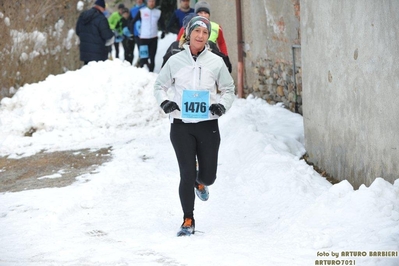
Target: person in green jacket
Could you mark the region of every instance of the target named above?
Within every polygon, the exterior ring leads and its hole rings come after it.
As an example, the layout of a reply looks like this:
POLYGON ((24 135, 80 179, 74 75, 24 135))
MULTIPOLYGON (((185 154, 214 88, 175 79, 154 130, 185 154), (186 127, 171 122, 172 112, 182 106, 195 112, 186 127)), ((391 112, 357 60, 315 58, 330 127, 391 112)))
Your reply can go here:
POLYGON ((115 36, 114 49, 115 47, 115 57, 119 59, 119 46, 123 39, 123 33, 122 18, 122 14, 125 7, 125 5, 123 4, 119 4, 118 7, 118 11, 113 12, 108 19, 108 21, 110 28, 113 32, 115 36))

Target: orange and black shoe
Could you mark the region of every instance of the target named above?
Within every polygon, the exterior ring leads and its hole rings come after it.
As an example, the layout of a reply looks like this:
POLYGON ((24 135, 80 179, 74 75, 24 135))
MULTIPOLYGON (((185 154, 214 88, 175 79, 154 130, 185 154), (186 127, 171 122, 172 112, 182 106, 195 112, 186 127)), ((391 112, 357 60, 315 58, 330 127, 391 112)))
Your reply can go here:
POLYGON ((208 187, 202 184, 196 182, 195 185, 195 192, 199 199, 203 201, 207 201, 209 198, 209 191, 208 187))
POLYGON ((183 236, 190 236, 190 235, 195 233, 195 220, 192 218, 185 218, 183 223, 180 228, 180 229, 177 234, 178 237, 183 236))

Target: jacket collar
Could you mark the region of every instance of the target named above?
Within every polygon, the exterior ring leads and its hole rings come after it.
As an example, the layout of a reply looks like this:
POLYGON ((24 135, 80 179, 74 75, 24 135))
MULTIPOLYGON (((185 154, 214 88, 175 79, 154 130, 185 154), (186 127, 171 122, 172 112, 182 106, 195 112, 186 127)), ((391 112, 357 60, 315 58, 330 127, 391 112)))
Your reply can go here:
MULTIPOLYGON (((191 57, 195 56, 191 54, 191 49, 190 51, 189 45, 190 44, 187 43, 183 44, 183 48, 189 53, 191 57)), ((207 42, 204 49, 201 53, 197 55, 197 58, 203 54, 208 50, 210 49, 210 47, 208 43, 209 42, 207 42)))

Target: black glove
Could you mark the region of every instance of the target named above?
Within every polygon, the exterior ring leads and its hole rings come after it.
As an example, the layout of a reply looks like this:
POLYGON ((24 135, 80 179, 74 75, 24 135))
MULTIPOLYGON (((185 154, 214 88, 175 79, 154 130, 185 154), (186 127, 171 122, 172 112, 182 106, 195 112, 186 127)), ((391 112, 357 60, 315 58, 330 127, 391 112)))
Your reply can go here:
POLYGON ((175 110, 179 110, 180 112, 179 106, 177 105, 178 104, 172 101, 166 100, 162 102, 160 106, 166 114, 173 112, 175 110))
POLYGON ((212 115, 216 115, 215 114, 219 116, 222 116, 226 111, 225 107, 221 104, 212 104, 209 108, 209 109, 212 114, 212 115))
POLYGON ((162 32, 161 37, 162 40, 165 36, 165 32, 162 32))

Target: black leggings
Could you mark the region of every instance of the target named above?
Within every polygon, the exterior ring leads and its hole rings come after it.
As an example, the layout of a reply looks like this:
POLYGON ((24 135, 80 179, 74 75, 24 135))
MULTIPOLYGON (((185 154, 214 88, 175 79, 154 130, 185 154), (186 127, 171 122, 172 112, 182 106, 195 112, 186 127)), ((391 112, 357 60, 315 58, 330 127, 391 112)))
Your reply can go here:
POLYGON ((196 157, 198 160, 199 169, 197 182, 209 186, 215 182, 217 169, 218 155, 220 140, 220 135, 218 125, 218 120, 213 120, 196 123, 185 123, 175 119, 175 123, 171 124, 170 138, 176 154, 180 171, 180 177, 179 194, 184 216, 184 218, 193 218, 194 204, 195 199, 194 188, 197 176, 196 171, 196 157))
POLYGON ((149 69, 149 72, 153 72, 155 67, 155 58, 157 50, 158 42, 158 37, 154 37, 156 38, 146 39, 140 39, 140 45, 147 45, 148 47, 148 58, 140 58, 140 67, 143 67, 146 63, 149 69), (148 62, 148 59, 150 59, 150 62, 148 62))
POLYGON ((115 54, 115 58, 119 58, 119 42, 114 42, 115 54))

